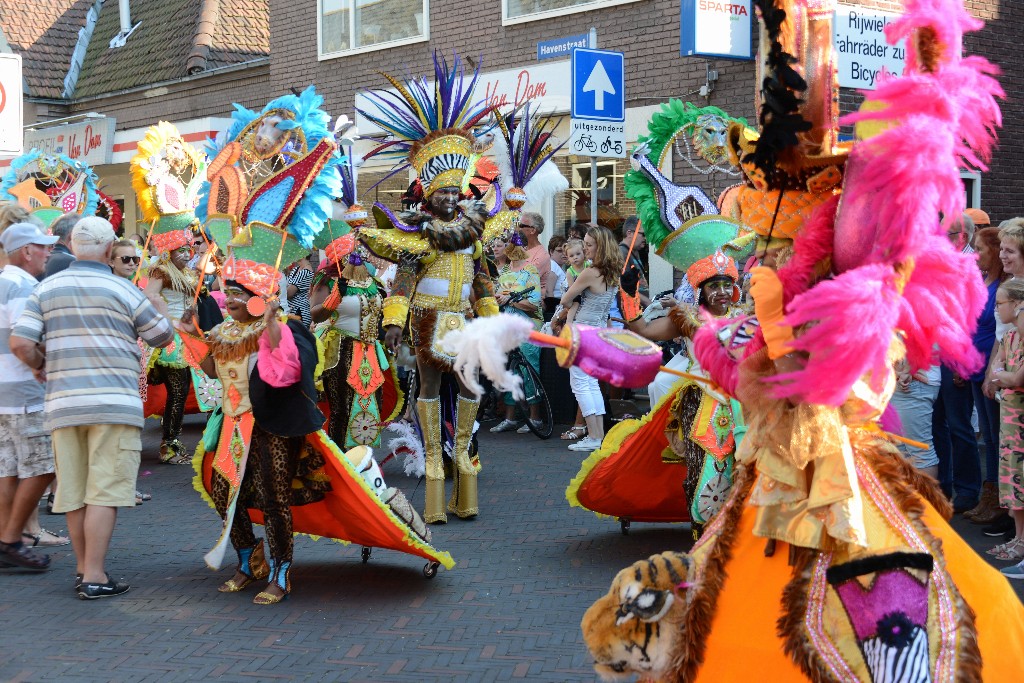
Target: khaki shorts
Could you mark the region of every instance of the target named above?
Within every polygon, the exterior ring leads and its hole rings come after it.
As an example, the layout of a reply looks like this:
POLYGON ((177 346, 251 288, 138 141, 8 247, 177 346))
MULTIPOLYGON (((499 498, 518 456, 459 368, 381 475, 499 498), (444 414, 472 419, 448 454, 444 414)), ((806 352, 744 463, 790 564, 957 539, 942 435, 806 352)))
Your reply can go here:
POLYGON ((117 424, 101 424, 55 429, 51 435, 56 461, 57 488, 53 506, 54 512, 70 512, 88 505, 115 507, 130 507, 135 505, 135 492, 141 452, 141 428, 117 424))
POLYGON ((25 479, 54 473, 54 459, 49 432, 44 427, 44 411, 23 414, 0 414, 0 477, 14 477, 25 479))

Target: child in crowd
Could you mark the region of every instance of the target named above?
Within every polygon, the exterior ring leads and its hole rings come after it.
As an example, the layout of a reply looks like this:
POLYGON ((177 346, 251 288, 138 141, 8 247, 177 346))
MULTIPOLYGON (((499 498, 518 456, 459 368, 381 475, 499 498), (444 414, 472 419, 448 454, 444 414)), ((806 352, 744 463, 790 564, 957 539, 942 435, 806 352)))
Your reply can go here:
POLYGON ((1013 279, 1005 282, 998 288, 995 299, 995 312, 1001 323, 1015 325, 1002 338, 992 363, 991 380, 997 390, 997 397, 1000 401, 999 487, 999 505, 1008 509, 1015 523, 1015 534, 1012 539, 989 550, 989 554, 1003 561, 1019 561, 1024 559, 1024 486, 1021 479, 1024 473, 1024 364, 1024 280, 1013 279))
POLYGON ((571 286, 576 279, 581 274, 583 270, 591 265, 585 257, 583 240, 571 239, 566 242, 565 246, 566 266, 565 270, 567 285, 571 286))

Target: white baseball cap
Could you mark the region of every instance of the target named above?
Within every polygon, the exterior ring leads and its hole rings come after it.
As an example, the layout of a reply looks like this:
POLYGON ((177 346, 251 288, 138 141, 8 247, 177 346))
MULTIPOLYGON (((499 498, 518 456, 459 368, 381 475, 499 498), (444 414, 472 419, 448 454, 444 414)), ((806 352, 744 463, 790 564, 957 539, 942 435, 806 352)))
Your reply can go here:
POLYGON ((82 219, 76 224, 72 231, 72 242, 81 245, 96 245, 109 243, 116 240, 115 232, 110 222, 98 216, 90 216, 82 219))
POLYGON ((0 245, 9 253, 28 245, 33 244, 46 246, 51 245, 58 241, 57 237, 46 235, 33 223, 13 223, 0 236, 0 245))

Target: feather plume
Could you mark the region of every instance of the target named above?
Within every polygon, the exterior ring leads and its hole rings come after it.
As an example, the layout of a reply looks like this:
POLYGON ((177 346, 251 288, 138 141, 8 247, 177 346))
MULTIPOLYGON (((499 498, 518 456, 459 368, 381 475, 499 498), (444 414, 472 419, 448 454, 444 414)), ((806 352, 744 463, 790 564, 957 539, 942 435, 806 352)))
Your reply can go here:
POLYGON ((433 55, 434 81, 432 88, 423 77, 401 79, 380 71, 398 93, 382 90, 368 91, 366 95, 376 111, 357 110, 361 115, 390 133, 396 139, 388 146, 382 146, 367 156, 379 154, 385 157, 405 158, 413 144, 435 131, 451 128, 466 128, 487 114, 488 110, 483 100, 475 101, 473 97, 479 77, 479 62, 467 84, 463 63, 457 53, 451 65, 436 50, 433 55))
POLYGON ((425 475, 425 457, 422 439, 416 425, 404 420, 390 423, 384 432, 394 434, 387 442, 385 447, 393 456, 402 456, 403 468, 407 476, 418 478, 425 475))
POLYGON ((477 372, 482 371, 495 385, 499 390, 511 392, 517 400, 523 397, 521 378, 507 370, 506 365, 508 352, 526 342, 534 327, 524 317, 508 314, 500 315, 478 318, 468 323, 463 329, 450 332, 444 337, 443 344, 445 352, 457 355, 453 367, 467 388, 478 396, 483 395, 483 389, 477 380, 477 372))

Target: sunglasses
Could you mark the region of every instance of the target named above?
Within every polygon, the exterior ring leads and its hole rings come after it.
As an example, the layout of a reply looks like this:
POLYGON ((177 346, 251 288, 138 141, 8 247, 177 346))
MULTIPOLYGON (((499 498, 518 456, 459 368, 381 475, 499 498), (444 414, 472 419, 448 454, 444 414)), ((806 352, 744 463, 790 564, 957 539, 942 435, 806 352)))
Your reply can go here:
POLYGON ((131 263, 137 265, 139 264, 141 260, 139 256, 119 256, 120 260, 122 264, 127 264, 131 263))

